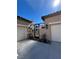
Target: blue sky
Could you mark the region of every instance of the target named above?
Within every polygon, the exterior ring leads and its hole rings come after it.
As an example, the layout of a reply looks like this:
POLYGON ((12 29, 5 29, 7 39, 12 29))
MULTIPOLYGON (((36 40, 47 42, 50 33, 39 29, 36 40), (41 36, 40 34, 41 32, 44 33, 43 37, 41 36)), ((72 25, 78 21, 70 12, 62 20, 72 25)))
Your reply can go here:
MULTIPOLYGON (((39 23, 43 22, 41 18, 41 16, 47 15, 56 11, 60 10, 61 8, 60 9, 60 4, 58 5, 55 4, 57 6, 54 6, 54 1, 55 0, 17 0, 17 15, 30 20, 34 21, 34 23, 39 23)), ((56 3, 57 3, 57 2, 56 1, 56 3)))

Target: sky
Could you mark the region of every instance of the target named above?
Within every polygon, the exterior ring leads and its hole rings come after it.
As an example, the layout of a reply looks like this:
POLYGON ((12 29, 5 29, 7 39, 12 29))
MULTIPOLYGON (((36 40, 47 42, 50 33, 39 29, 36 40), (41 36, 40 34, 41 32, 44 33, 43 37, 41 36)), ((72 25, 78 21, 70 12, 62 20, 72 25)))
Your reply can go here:
POLYGON ((17 0, 17 16, 20 16, 26 19, 31 20, 35 23, 43 23, 43 19, 42 21, 41 17, 49 14, 54 12, 59 11, 61 10, 60 1, 61 0, 17 0))

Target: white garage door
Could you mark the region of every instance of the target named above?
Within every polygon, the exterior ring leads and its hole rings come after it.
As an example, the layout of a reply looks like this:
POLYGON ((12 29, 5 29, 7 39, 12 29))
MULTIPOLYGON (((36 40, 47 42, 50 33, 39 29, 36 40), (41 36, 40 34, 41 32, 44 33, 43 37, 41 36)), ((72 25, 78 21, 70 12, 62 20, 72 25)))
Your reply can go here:
POLYGON ((23 39, 27 38, 27 29, 23 27, 17 27, 17 39, 18 41, 23 39))
POLYGON ((56 25, 51 25, 51 33, 52 41, 53 41, 61 42, 61 24, 54 24, 56 25))

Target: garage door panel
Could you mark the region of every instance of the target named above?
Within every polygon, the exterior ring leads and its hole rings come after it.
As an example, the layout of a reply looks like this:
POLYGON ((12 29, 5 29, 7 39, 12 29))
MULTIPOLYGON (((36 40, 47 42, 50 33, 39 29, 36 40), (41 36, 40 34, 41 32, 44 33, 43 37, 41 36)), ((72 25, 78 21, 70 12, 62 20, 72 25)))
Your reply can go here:
POLYGON ((17 28, 17 39, 18 41, 23 39, 27 38, 27 29, 26 28, 18 27, 17 28))
POLYGON ((61 42, 61 24, 57 24, 59 25, 51 25, 51 35, 52 41, 56 41, 61 42))

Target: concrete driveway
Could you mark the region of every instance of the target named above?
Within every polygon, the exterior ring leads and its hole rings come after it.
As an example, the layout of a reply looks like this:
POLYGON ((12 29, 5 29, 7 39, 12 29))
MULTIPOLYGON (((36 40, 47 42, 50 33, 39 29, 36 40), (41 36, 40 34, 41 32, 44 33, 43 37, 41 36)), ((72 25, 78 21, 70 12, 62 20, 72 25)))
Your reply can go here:
POLYGON ((17 59, 61 59, 61 43, 57 42, 52 42, 50 45, 48 44, 43 43, 31 40, 25 40, 27 41, 22 41, 17 43, 18 48, 17 46, 18 55, 17 59))

